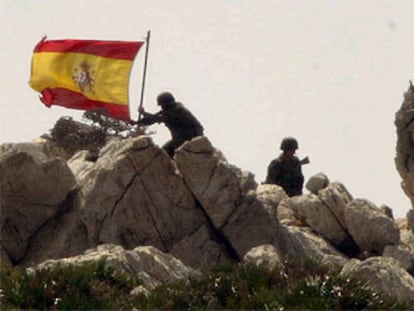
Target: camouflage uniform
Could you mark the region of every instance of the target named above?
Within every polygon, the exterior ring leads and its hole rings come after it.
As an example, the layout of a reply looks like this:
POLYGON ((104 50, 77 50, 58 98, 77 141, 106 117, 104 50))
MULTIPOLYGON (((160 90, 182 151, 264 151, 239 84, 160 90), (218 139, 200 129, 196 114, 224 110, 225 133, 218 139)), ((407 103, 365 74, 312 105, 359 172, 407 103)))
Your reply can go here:
POLYGON ((304 181, 304 177, 302 173, 301 163, 298 157, 294 156, 295 150, 298 149, 298 143, 296 139, 292 137, 287 137, 282 140, 280 148, 284 152, 276 159, 272 160, 268 168, 268 174, 265 183, 278 185, 282 187, 288 196, 301 195, 304 181))
POLYGON ((170 131, 172 139, 162 146, 171 157, 173 157, 175 149, 182 145, 185 141, 190 140, 195 137, 203 135, 203 127, 193 114, 179 102, 176 102, 170 93, 162 93, 158 98, 158 102, 162 109, 162 110, 155 114, 143 112, 144 118, 138 122, 141 125, 150 125, 154 123, 164 123, 170 131))
POLYGON ((286 159, 282 153, 278 158, 272 160, 268 167, 268 172, 267 177, 265 183, 270 184, 275 184, 281 186, 284 190, 288 196, 301 195, 304 181, 301 164, 299 158, 295 156, 291 159, 286 159))

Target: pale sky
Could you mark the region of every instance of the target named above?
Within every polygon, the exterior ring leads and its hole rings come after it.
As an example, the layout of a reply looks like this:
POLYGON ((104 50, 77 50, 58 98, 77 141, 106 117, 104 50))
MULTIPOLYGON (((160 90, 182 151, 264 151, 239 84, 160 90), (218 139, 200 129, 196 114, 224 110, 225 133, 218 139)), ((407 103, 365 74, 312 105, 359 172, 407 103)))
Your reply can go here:
MULTIPOLYGON (((78 121, 83 112, 56 107, 46 108, 38 99, 38 94, 28 86, 32 50, 44 34, 50 39, 77 38, 81 39, 142 40, 150 29, 151 37, 144 106, 148 112, 159 111, 154 98, 161 92, 168 90, 194 113, 205 127, 205 134, 217 148, 223 151, 230 163, 255 174, 257 183, 264 181, 269 162, 279 154, 280 140, 286 136, 294 136, 299 140, 300 148, 297 153, 299 157, 309 156, 312 163, 304 167, 305 180, 319 172, 327 174, 331 181, 341 181, 355 198, 366 198, 378 206, 385 204, 392 208, 396 217, 404 217, 411 206, 400 186, 400 180, 394 162, 396 142, 395 114, 399 109, 410 80, 414 80, 414 1, 392 0, 337 1, 301 0, 196 0, 0 0, 1 30, 0 67, 2 71, 0 88, 0 143, 30 141, 48 131, 61 116, 72 116, 78 121)), ((143 48, 135 60, 130 85, 131 113, 135 119, 140 94, 144 52, 143 48)), ((163 125, 151 127, 157 132, 152 138, 159 146, 169 139, 168 131, 163 125)))

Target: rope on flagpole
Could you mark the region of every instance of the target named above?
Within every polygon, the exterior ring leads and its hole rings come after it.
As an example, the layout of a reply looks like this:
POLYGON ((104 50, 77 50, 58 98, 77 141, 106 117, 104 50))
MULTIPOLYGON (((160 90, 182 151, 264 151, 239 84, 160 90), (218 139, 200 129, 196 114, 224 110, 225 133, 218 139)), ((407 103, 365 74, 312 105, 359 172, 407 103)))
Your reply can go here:
POLYGON ((144 65, 143 76, 142 81, 141 96, 140 103, 138 109, 138 122, 140 121, 142 117, 142 113, 140 111, 143 106, 144 93, 146 76, 147 64, 149 48, 151 31, 149 31, 147 32, 146 41, 146 49, 144 65))

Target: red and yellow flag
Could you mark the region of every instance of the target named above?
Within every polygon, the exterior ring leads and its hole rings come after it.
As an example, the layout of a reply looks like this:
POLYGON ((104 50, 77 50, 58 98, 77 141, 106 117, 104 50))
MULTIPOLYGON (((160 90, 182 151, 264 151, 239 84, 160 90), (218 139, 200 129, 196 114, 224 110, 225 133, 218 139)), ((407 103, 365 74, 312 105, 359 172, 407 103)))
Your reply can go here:
POLYGON ((129 78, 133 61, 138 51, 144 42, 83 40, 72 39, 68 40, 48 40, 44 38, 35 46, 32 62, 31 75, 29 83, 32 88, 41 93, 41 100, 48 108, 52 105, 58 105, 70 108, 86 110, 101 108, 107 109, 110 115, 123 120, 130 120, 128 101, 128 92, 129 78))

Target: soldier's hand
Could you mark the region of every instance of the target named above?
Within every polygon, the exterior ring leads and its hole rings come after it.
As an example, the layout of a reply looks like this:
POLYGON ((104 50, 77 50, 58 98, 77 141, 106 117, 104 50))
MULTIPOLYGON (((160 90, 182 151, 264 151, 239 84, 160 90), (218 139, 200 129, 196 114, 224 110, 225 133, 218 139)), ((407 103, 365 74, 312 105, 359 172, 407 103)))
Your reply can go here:
POLYGON ((138 112, 141 113, 145 113, 145 111, 143 107, 141 105, 138 109, 138 112))

